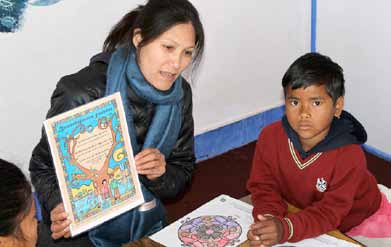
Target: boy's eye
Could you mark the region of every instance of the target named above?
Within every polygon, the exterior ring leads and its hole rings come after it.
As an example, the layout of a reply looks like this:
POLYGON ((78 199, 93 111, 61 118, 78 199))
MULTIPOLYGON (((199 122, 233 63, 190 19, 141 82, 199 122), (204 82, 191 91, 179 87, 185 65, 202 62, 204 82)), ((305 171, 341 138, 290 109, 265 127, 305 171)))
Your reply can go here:
POLYGON ((290 103, 292 106, 297 106, 299 102, 297 101, 299 100, 291 100, 290 103))
POLYGON ((316 106, 320 106, 321 105, 321 101, 317 100, 313 102, 313 105, 316 106))

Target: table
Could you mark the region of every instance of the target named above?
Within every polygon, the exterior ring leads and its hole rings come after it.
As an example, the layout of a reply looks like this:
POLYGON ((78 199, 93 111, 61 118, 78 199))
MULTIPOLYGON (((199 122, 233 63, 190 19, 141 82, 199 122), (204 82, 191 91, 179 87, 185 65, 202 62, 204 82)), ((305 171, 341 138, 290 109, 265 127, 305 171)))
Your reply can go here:
POLYGON ((124 247, 166 247, 154 241, 147 237, 145 237, 139 240, 123 246, 124 247))
MULTIPOLYGON (((154 241, 147 237, 141 239, 130 244, 125 245, 122 247, 166 247, 154 241)), ((365 246, 351 238, 337 230, 333 230, 333 231, 328 232, 329 235, 341 239, 357 244, 363 247, 365 247, 365 246)), ((288 211, 291 212, 297 212, 301 210, 288 203, 288 211)), ((240 199, 240 200, 245 202, 251 204, 251 199, 250 195, 249 195, 240 199)), ((240 247, 249 247, 249 245, 248 241, 245 241, 245 242, 237 246, 240 247)))
MULTIPOLYGON (((360 245, 360 246, 365 247, 365 246, 358 242, 346 235, 342 233, 338 230, 334 230, 327 233, 328 235, 354 243, 360 245)), ((288 203, 288 212, 292 212, 294 213, 299 211, 301 210, 292 205, 288 203)), ((241 200, 250 204, 252 204, 251 199, 251 194, 240 199, 241 200)), ((248 247, 249 245, 247 241, 242 244, 237 247, 248 247)))

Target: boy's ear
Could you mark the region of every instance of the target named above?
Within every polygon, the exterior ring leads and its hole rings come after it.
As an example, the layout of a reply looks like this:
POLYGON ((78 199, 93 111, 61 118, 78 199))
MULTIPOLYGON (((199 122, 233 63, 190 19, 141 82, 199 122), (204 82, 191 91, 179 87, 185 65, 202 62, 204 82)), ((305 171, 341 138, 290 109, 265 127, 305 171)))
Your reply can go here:
POLYGON ((141 35, 141 29, 138 28, 134 30, 133 35, 132 41, 134 46, 134 47, 138 48, 138 47, 142 40, 143 39, 141 35))
POLYGON ((335 117, 339 118, 342 112, 344 104, 344 97, 342 96, 340 96, 337 100, 335 104, 335 117))

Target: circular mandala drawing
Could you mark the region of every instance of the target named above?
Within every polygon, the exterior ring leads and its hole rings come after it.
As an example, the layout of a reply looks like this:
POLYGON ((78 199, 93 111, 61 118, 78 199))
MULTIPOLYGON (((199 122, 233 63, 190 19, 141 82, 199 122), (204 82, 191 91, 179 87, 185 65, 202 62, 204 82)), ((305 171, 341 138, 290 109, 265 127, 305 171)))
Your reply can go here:
POLYGON ((186 219, 183 223, 178 230, 178 236, 182 243, 182 246, 187 247, 216 247, 233 246, 237 243, 242 232, 241 226, 236 222, 234 218, 230 216, 226 217, 226 216, 211 215, 209 216, 202 216, 192 219, 186 219))

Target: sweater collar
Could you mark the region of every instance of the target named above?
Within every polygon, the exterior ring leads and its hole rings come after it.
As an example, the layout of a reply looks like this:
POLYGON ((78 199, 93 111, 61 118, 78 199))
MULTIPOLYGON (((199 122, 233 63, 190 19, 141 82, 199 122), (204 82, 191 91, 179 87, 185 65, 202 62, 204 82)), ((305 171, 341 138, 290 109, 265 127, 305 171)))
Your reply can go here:
POLYGON ((299 153, 302 159, 306 159, 310 155, 335 149, 339 147, 345 146, 351 144, 363 144, 367 140, 367 136, 366 132, 364 128, 359 121, 346 111, 343 111, 339 119, 334 117, 331 124, 329 132, 323 140, 316 145, 311 149, 306 152, 303 148, 300 141, 299 137, 290 125, 285 114, 284 118, 283 116, 282 123, 283 127, 286 133, 296 149, 299 153))

